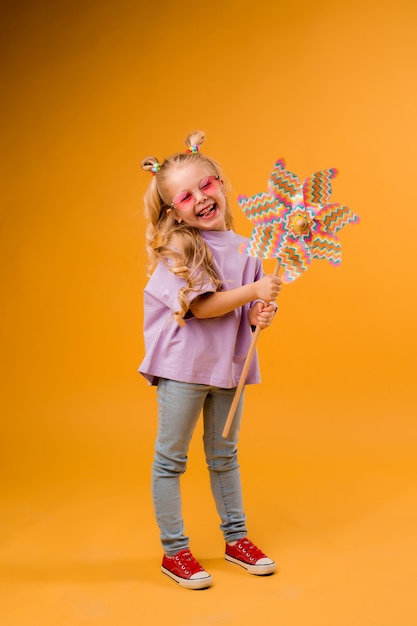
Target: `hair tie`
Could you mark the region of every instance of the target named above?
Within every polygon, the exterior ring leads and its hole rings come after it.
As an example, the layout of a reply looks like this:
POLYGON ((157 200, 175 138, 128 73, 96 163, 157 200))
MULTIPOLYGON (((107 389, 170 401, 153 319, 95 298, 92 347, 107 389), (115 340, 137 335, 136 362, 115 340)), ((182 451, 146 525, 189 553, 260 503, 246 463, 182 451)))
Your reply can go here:
POLYGON ((160 170, 161 166, 159 163, 155 163, 150 169, 151 172, 153 176, 160 170))
POLYGON ((196 144, 195 144, 191 146, 192 147, 186 149, 186 153, 195 153, 199 152, 199 146, 196 144))

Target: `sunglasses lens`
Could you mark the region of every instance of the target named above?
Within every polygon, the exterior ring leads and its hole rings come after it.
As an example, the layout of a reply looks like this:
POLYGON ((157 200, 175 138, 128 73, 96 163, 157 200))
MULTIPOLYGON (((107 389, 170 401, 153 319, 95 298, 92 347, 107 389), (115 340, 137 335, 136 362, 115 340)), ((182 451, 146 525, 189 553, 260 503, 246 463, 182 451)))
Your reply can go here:
POLYGON ((194 198, 190 192, 183 192, 175 196, 173 200, 173 204, 178 208, 186 208, 194 202, 194 198))
POLYGON ((217 177, 213 176, 209 176, 201 181, 200 186, 200 190, 205 194, 215 193, 218 190, 219 186, 219 181, 217 177))

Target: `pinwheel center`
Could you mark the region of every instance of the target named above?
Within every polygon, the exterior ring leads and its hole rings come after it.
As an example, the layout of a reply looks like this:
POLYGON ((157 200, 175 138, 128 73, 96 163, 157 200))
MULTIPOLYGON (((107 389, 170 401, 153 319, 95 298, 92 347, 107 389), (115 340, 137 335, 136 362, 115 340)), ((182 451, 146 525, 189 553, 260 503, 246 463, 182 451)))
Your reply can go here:
POLYGON ((307 232, 309 230, 310 224, 309 220, 303 215, 301 214, 296 214, 292 220, 292 224, 291 224, 294 231, 299 234, 303 234, 307 232))

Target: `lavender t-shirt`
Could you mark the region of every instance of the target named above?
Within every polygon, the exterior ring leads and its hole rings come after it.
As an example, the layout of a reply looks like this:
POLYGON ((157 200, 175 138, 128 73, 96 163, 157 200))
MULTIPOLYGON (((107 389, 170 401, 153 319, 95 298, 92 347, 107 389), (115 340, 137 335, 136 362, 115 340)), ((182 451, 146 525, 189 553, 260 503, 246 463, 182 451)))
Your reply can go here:
MULTIPOLYGON (((156 385, 161 378, 227 388, 237 387, 253 335, 248 320, 248 304, 220 317, 205 319, 192 318, 185 320, 185 326, 179 326, 172 314, 179 309, 177 297, 179 289, 186 286, 186 281, 174 275, 163 262, 159 262, 144 291, 144 334, 146 355, 138 370, 151 384, 156 385)), ((202 231, 202 236, 213 252, 216 270, 225 290, 232 289, 257 280, 264 275, 260 259, 240 253, 238 248, 246 239, 230 230, 226 231, 202 231)), ((261 382, 256 351, 246 378, 246 384, 261 382)), ((212 287, 203 289, 200 293, 215 291, 212 287)))

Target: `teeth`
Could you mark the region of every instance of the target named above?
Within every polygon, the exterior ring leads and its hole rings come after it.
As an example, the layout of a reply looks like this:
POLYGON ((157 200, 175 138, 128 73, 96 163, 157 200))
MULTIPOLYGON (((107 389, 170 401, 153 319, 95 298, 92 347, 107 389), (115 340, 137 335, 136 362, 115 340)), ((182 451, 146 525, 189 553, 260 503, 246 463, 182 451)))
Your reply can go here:
POLYGON ((214 205, 210 205, 212 206, 207 207, 197 215, 201 216, 201 217, 205 215, 213 209, 214 205))

